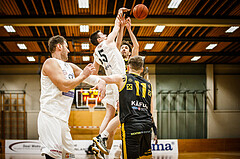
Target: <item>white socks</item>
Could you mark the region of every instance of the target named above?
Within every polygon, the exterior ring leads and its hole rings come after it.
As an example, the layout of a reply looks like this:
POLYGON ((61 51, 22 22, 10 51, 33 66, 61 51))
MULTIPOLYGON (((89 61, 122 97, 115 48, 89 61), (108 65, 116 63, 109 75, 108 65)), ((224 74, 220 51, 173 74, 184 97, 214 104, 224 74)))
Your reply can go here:
POLYGON ((101 134, 101 137, 104 138, 108 138, 109 134, 105 129, 101 134))

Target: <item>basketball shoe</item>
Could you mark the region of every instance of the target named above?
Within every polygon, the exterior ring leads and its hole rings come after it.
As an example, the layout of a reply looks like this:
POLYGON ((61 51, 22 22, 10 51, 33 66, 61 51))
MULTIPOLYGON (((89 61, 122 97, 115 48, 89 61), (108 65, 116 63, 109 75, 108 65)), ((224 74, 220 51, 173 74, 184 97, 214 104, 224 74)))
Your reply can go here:
POLYGON ((93 149, 92 150, 96 159, 104 159, 104 157, 102 156, 104 156, 99 149, 95 146, 91 148, 93 149))
POLYGON ((101 151, 102 152, 107 155, 109 155, 109 150, 107 150, 107 145, 106 144, 107 138, 102 138, 101 135, 97 135, 99 136, 93 138, 93 140, 96 144, 96 145, 101 151))

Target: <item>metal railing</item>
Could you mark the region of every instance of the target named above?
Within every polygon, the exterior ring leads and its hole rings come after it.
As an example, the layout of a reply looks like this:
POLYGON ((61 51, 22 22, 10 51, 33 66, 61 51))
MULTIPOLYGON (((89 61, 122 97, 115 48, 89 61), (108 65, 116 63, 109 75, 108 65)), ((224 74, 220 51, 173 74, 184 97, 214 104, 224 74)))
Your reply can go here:
POLYGON ((159 106, 157 106, 158 121, 158 137, 161 138, 187 138, 185 139, 192 138, 206 138, 206 94, 207 90, 162 90, 158 92, 160 100, 159 106), (162 133, 164 129, 167 129, 167 135, 162 133), (201 131, 202 135, 196 130, 202 127, 201 131), (174 133, 170 131, 175 130, 175 135, 170 135, 174 133), (181 123, 181 118, 184 118, 184 125, 182 121, 181 123), (195 131, 193 136, 193 133, 189 134, 190 131, 195 131), (189 121, 193 123, 190 126, 189 121), (167 126, 163 124, 163 123, 167 123, 167 126), (189 116, 191 113, 191 117, 189 116), (180 132, 182 132, 181 134, 180 136, 180 132), (163 120, 166 119, 167 121, 163 120))

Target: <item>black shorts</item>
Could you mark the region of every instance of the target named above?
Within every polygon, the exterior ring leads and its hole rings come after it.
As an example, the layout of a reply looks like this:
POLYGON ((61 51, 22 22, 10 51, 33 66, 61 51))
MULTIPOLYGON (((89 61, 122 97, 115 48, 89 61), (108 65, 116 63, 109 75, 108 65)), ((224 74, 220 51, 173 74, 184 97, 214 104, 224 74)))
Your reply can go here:
POLYGON ((125 126, 123 122, 121 125, 122 143, 122 151, 123 159, 136 159, 144 156, 144 158, 152 158, 151 145, 151 127, 141 131, 132 131, 132 129, 136 126, 135 124, 130 126, 125 126))

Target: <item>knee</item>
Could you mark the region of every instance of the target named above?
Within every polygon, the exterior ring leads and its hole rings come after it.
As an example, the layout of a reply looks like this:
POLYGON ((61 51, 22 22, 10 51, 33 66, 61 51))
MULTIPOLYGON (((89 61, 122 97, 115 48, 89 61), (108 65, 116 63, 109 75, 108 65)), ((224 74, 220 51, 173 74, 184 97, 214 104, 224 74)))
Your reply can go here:
POLYGON ((115 109, 111 106, 110 106, 106 108, 106 113, 105 117, 108 118, 112 119, 115 115, 115 109))
POLYGON ((105 118, 111 120, 113 118, 115 114, 111 112, 106 112, 105 118))

